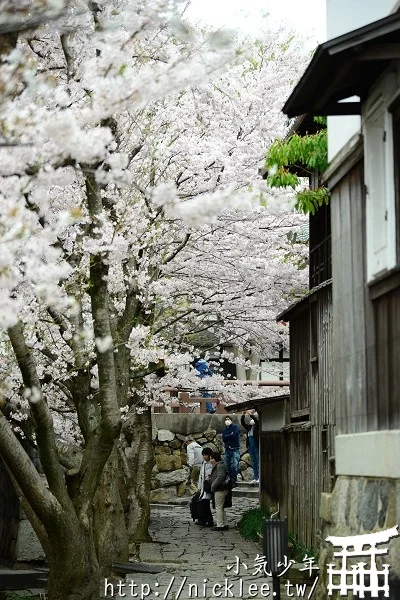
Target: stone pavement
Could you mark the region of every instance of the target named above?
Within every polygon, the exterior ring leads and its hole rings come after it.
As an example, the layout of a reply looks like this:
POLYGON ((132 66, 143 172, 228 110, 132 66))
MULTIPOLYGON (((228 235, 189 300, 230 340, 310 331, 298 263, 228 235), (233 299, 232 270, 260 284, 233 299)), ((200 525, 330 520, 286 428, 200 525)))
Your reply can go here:
MULTIPOLYGON (((140 562, 160 564, 166 569, 157 574, 141 573, 128 574, 125 579, 105 580, 105 597, 116 599, 122 597, 155 600, 185 600, 189 598, 200 598, 204 600, 219 598, 273 598, 272 579, 263 573, 253 574, 257 569, 256 557, 263 554, 261 546, 243 539, 236 528, 243 512, 258 505, 257 499, 234 498, 234 506, 227 511, 229 530, 221 532, 199 527, 191 520, 188 505, 160 507, 152 506, 150 531, 153 542, 140 545, 140 562), (227 570, 228 565, 233 567, 227 570)), ((281 599, 287 598, 282 588, 281 599)))

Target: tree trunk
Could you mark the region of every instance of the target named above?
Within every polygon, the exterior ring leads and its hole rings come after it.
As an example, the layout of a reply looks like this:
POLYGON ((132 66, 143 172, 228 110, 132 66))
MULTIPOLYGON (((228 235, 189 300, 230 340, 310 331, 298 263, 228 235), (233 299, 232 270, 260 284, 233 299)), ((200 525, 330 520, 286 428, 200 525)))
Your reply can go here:
POLYGON ((129 482, 129 498, 128 529, 129 541, 133 543, 150 540, 148 529, 150 518, 150 504, 151 474, 154 463, 154 455, 152 441, 151 411, 148 407, 138 414, 134 408, 123 428, 125 436, 131 443, 130 447, 126 449, 127 462, 129 467, 129 471, 132 475, 129 482))
POLYGON ((97 559, 94 542, 90 529, 79 525, 75 527, 67 521, 62 528, 54 526, 54 533, 50 536, 48 557, 49 565, 48 600, 99 600, 102 583, 102 573, 97 559))
POLYGON ((129 550, 128 537, 125 519, 124 511, 121 500, 119 488, 119 464, 116 446, 106 464, 100 485, 94 499, 94 507, 93 528, 98 559, 105 576, 109 572, 111 565, 115 562, 127 562, 129 558, 129 550))

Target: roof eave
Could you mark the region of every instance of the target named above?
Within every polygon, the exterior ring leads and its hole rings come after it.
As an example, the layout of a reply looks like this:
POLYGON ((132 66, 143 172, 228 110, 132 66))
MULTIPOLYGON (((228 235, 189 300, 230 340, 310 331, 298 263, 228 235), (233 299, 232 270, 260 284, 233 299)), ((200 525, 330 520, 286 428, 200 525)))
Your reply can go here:
POLYGON ((361 102, 343 102, 347 98, 357 95, 362 98, 371 82, 365 80, 360 70, 360 76, 354 80, 351 71, 351 67, 362 65, 371 65, 371 73, 369 80, 377 73, 381 74, 382 68, 376 69, 376 65, 385 64, 397 56, 396 43, 390 43, 390 52, 382 52, 382 42, 393 42, 394 37, 400 30, 400 14, 398 12, 363 27, 328 41, 318 47, 308 67, 283 107, 283 112, 292 118, 305 113, 316 116, 331 115, 352 115, 361 113, 361 102))

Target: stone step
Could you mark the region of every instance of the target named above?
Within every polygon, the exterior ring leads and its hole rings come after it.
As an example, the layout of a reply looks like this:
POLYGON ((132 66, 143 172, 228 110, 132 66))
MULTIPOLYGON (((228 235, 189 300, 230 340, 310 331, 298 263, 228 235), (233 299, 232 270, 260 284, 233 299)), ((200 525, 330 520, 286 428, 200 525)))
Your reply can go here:
POLYGON ((0 590, 21 590, 35 588, 39 588, 41 589, 46 587, 47 577, 47 570, 31 569, 11 569, 1 566, 0 569, 0 590))
POLYGON ((158 510, 169 510, 175 507, 188 507, 188 506, 190 502, 190 498, 184 499, 185 500, 179 502, 175 500, 175 501, 166 502, 162 503, 150 503, 150 509, 155 508, 158 510))
POLYGON ((259 488, 259 484, 251 483, 250 481, 246 481, 238 480, 237 485, 238 483, 237 487, 241 489, 257 489, 259 488))
POLYGON ((232 489, 232 495, 235 497, 252 498, 257 499, 259 496, 259 490, 258 486, 251 489, 244 488, 239 486, 232 489))

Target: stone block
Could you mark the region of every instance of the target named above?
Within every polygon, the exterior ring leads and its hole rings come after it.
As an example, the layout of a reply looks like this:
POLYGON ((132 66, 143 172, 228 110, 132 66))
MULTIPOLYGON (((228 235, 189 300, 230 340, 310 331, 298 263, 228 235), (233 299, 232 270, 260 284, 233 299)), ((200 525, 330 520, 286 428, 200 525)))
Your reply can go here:
POLYGON ((156 455, 160 455, 164 454, 165 455, 169 455, 173 453, 169 447, 161 446, 155 446, 154 450, 155 454, 156 455))
POLYGON ((167 442, 171 441, 175 438, 175 434, 169 430, 161 429, 159 429, 157 435, 158 440, 161 442, 167 442))
POLYGON ((186 492, 186 482, 184 481, 177 486, 177 493, 178 497, 180 497, 185 496, 186 492))
POLYGON ((210 442, 208 441, 205 445, 205 447, 209 448, 213 451, 220 451, 215 444, 216 443, 210 442))
POLYGON ((150 501, 153 502, 165 503, 177 497, 177 491, 176 486, 172 486, 167 488, 160 488, 154 489, 150 491, 150 501))
POLYGON ((320 499, 320 508, 319 512, 320 514, 320 518, 329 523, 331 522, 332 518, 332 510, 331 512, 332 504, 332 494, 330 493, 322 493, 320 499))
POLYGON ((247 481, 252 481, 254 478, 254 473, 252 468, 251 467, 247 467, 247 468, 242 471, 241 470, 241 475, 244 481, 249 482, 247 481))
POLYGON ((205 430, 204 435, 207 441, 212 441, 215 437, 217 433, 215 429, 210 429, 206 431, 205 430))
POLYGON ((22 519, 19 524, 19 526, 16 544, 16 557, 17 561, 43 561, 45 558, 45 554, 41 545, 28 519, 22 519))
POLYGON ((173 449, 178 449, 182 447, 182 442, 178 439, 175 438, 175 439, 170 442, 169 446, 173 449))
POLYGON ((187 480, 188 475, 186 469, 180 469, 174 471, 162 473, 158 473, 155 478, 155 483, 157 487, 166 487, 175 485, 175 486, 182 482, 187 480))
MULTIPOLYGON (((174 431, 177 435, 180 434, 182 442, 186 436, 199 432, 205 432, 209 430, 214 430, 220 433, 224 427, 225 414, 202 414, 186 413, 176 414, 154 413, 152 416, 152 423, 155 428, 160 429, 164 429, 174 431)), ((230 415, 234 422, 240 425, 240 415, 230 415)))
MULTIPOLYGON (((239 462, 243 463, 248 466, 251 465, 251 461, 250 456, 248 453, 246 453, 241 457, 241 461, 239 462)), ((242 468, 246 468, 246 466, 245 466, 242 468)))
POLYGON ((168 455, 164 454, 160 454, 155 457, 156 459, 156 466, 160 472, 165 472, 174 471, 180 469, 182 465, 181 462, 180 456, 176 456, 175 454, 168 455))

